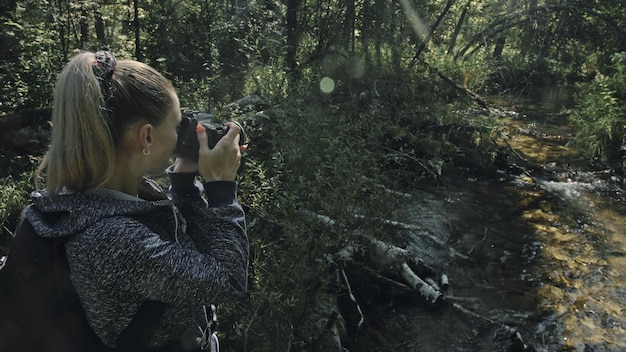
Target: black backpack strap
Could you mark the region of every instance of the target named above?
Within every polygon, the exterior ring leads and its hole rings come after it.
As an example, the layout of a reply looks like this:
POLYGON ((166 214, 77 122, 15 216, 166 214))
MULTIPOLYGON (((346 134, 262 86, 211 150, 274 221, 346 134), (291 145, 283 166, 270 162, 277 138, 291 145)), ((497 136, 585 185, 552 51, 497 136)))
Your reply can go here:
MULTIPOLYGON (((44 269, 44 264, 37 260, 27 265, 23 265, 15 269, 12 274, 6 277, 7 283, 6 287, 0 287, 0 297, 1 297, 26 282, 32 277, 40 271, 44 269)), ((30 205, 26 206, 22 212, 12 240, 12 242, 19 241, 28 241, 27 244, 32 241, 33 236, 29 236, 26 238, 22 238, 23 236, 18 239, 15 238, 18 233, 22 233, 35 234, 34 230, 29 222, 25 220, 25 215, 30 205)), ((9 266, 7 258, 5 264, 9 266)), ((12 254, 10 249, 8 255, 12 254)))

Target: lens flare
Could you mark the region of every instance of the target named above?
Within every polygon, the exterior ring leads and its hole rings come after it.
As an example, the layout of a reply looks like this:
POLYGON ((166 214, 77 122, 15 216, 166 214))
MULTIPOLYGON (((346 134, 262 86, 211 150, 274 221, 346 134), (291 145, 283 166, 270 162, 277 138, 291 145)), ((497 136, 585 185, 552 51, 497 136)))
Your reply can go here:
POLYGON ((320 84, 320 90, 324 93, 330 93, 334 90, 335 86, 335 84, 334 80, 328 77, 323 77, 320 81, 319 86, 320 84))
POLYGON ((409 0, 398 0, 402 8, 416 35, 420 40, 424 40, 427 35, 428 31, 427 27, 418 15, 416 11, 411 4, 409 0))

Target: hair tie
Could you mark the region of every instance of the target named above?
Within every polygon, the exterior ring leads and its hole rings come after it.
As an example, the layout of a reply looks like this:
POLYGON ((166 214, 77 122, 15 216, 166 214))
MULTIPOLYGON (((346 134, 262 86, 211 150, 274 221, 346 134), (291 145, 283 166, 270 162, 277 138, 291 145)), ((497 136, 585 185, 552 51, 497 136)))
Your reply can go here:
POLYGON ((93 70, 100 83, 100 85, 105 101, 112 96, 111 83, 112 78, 115 67, 117 61, 112 53, 107 51, 99 51, 95 53, 95 59, 93 63, 93 70))
POLYGON ((99 79, 106 80, 111 80, 117 61, 112 53, 107 51, 99 51, 95 53, 95 59, 93 65, 94 72, 99 79))

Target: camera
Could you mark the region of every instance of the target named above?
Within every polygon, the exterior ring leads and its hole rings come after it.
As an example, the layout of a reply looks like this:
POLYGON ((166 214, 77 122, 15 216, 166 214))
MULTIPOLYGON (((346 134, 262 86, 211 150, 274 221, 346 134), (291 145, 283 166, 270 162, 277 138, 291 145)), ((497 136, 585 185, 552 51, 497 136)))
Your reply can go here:
MULTIPOLYGON (((199 144, 197 136, 196 127, 198 123, 203 125, 208 138, 208 145, 210 149, 214 148, 217 143, 228 131, 229 127, 223 124, 213 122, 214 118, 212 114, 195 111, 186 111, 182 113, 182 119, 180 124, 177 128, 178 138, 177 144, 173 154, 176 157, 198 162, 199 154, 199 144)), ((247 142, 243 127, 238 123, 233 121, 240 129, 240 134, 239 145, 243 145, 247 142)))

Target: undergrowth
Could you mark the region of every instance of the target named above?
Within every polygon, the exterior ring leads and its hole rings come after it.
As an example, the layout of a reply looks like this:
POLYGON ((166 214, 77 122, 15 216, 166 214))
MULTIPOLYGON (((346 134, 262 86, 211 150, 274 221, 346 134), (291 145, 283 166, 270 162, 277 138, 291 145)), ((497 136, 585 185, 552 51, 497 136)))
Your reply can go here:
POLYGON ((438 92, 429 80, 399 73, 378 78, 366 83, 338 82, 337 89, 328 95, 313 90, 299 99, 287 99, 264 111, 233 116, 243 123, 251 138, 250 148, 246 153, 240 179, 240 199, 246 210, 252 251, 251 265, 250 294, 244 301, 220 307, 224 351, 298 351, 311 350, 317 337, 331 318, 336 302, 336 277, 331 274, 331 256, 346 245, 360 245, 364 235, 387 241, 391 235, 379 220, 393 218, 402 212, 397 195, 387 189, 406 190, 427 178, 435 180, 440 176, 444 164, 453 162, 463 148, 469 148, 478 156, 489 148, 488 130, 471 126, 467 129, 450 128, 456 123, 464 124, 459 115, 455 115, 430 92, 438 92), (449 128, 438 128, 444 120, 449 128))

